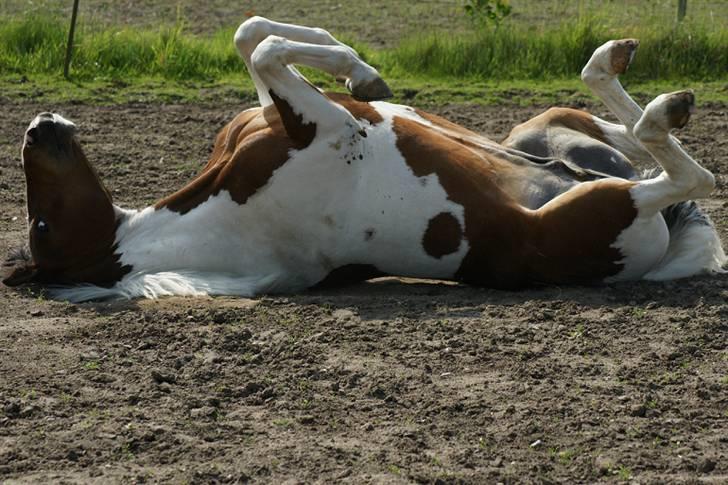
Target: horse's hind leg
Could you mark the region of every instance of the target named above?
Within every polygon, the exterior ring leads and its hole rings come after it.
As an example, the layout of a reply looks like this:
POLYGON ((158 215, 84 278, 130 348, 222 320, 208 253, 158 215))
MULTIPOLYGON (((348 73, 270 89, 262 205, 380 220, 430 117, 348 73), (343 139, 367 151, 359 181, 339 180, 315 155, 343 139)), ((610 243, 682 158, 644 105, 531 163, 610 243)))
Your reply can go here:
MULTIPOLYGON (((617 76, 625 72, 638 44, 635 40, 609 41, 596 51, 582 72, 582 79, 605 103, 624 125, 614 125, 604 122, 598 123, 613 145, 632 159, 637 161, 647 154, 665 170, 656 177, 639 182, 631 191, 641 221, 646 221, 662 212, 669 231, 669 246, 661 262, 644 275, 644 279, 663 280, 689 276, 703 272, 721 272, 726 259, 719 237, 709 218, 703 214, 696 205, 685 201, 709 196, 715 185, 714 176, 702 167, 685 152, 671 130, 685 125, 694 109, 694 95, 687 91, 660 95, 643 110, 632 100, 619 83, 617 76)), ((618 243, 627 260, 640 253, 641 241, 640 231, 637 224, 631 231, 626 231, 618 243)))
POLYGON ((692 109, 695 97, 689 92, 679 92, 660 96, 650 103, 634 127, 634 135, 661 165, 665 172, 649 180, 629 181, 610 178, 580 184, 536 210, 541 227, 537 238, 532 244, 538 248, 530 262, 535 278, 547 281, 556 273, 554 261, 565 270, 567 278, 580 273, 585 267, 594 268, 597 274, 605 274, 616 269, 605 281, 644 279, 662 280, 689 276, 706 271, 720 271, 726 259, 714 229, 709 223, 685 221, 690 228, 675 229, 670 227, 661 213, 662 209, 683 201, 708 196, 714 186, 714 177, 688 156, 670 134, 670 130, 685 125, 692 109), (574 247, 580 248, 580 258, 574 259, 574 247))
MULTIPOLYGON (((269 36, 277 36, 289 40, 314 45, 335 47, 339 58, 344 57, 345 61, 340 69, 331 68, 329 69, 321 68, 337 76, 345 77, 347 87, 356 97, 366 100, 384 99, 393 95, 374 68, 363 62, 352 48, 340 42, 324 29, 307 27, 271 21, 261 17, 252 17, 242 24, 237 30, 234 37, 235 44, 248 69, 256 87, 260 102, 263 107, 273 104, 266 85, 261 78, 252 60, 252 56, 258 45, 269 36)), ((290 70, 298 74, 294 67, 290 66, 290 70)), ((306 63, 305 59, 296 62, 306 63)))
POLYGON ((584 168, 591 168, 615 176, 630 178, 635 176, 631 162, 655 163, 652 156, 631 133, 643 112, 621 86, 618 76, 626 71, 639 44, 636 40, 627 39, 607 42, 596 50, 583 70, 581 77, 596 95, 601 99, 623 124, 613 124, 579 110, 563 108, 554 108, 514 128, 503 144, 536 155, 546 157, 552 156, 569 160, 584 168))
POLYGON ((619 81, 618 76, 625 73, 631 63, 639 43, 636 39, 611 40, 597 49, 581 72, 581 77, 584 82, 607 106, 627 129, 630 133, 643 114, 643 110, 629 95, 624 89, 619 81))
POLYGON ((694 110, 694 95, 687 91, 664 94, 652 101, 644 111, 633 101, 620 84, 618 76, 626 71, 639 44, 634 38, 607 42, 596 50, 582 72, 582 79, 604 102, 624 126, 608 124, 616 128, 610 133, 614 137, 622 137, 624 143, 633 145, 636 150, 649 153, 664 170, 663 174, 644 183, 640 205, 641 210, 656 212, 672 204, 695 198, 707 197, 714 187, 715 183, 713 175, 698 164, 682 149, 678 140, 670 133, 673 129, 685 126, 694 110))
MULTIPOLYGON (((727 259, 716 231, 709 218, 701 213, 695 204, 681 202, 709 196, 715 186, 715 178, 710 172, 702 167, 685 152, 677 140, 669 132, 674 128, 680 128, 685 125, 694 109, 694 95, 689 90, 661 95, 647 105, 643 115, 634 127, 634 135, 651 154, 664 170, 659 176, 639 182, 631 192, 641 218, 670 207, 681 222, 668 222, 670 240, 667 252, 661 263, 644 275, 644 279, 659 280, 679 278, 703 272, 722 272, 727 259)), ((622 241, 624 245, 623 252, 629 257, 629 251, 639 251, 638 245, 630 242, 630 238, 627 234, 622 241)), ((669 214, 663 211, 666 220, 670 219, 669 214)))
POLYGON ((630 96, 624 89, 617 77, 626 72, 633 59, 639 44, 635 39, 611 40, 596 49, 592 56, 582 71, 581 78, 594 94, 599 97, 622 124, 614 124, 594 117, 594 122, 603 134, 606 142, 628 157, 631 161, 649 163, 655 161, 651 155, 633 135, 634 126, 643 115, 643 110, 630 96))
POLYGON ((714 176, 700 165, 686 153, 679 143, 670 133, 672 129, 685 127, 694 109, 694 95, 690 90, 660 95, 647 106, 644 113, 634 127, 633 133, 646 150, 650 152, 664 170, 659 176, 643 182, 636 201, 641 210, 656 212, 672 204, 688 200, 708 197, 716 185, 714 176))

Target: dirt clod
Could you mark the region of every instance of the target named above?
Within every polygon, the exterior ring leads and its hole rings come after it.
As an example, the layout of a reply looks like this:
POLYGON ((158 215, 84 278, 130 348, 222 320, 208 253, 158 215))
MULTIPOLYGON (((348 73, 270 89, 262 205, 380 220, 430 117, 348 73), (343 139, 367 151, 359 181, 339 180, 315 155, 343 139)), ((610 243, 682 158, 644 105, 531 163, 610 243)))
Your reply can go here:
POLYGON ((174 384, 176 381, 176 376, 173 374, 168 372, 154 369, 156 370, 152 370, 150 374, 153 380, 157 383, 163 383, 174 384))
POLYGON ((647 409, 645 405, 639 404, 640 405, 635 405, 631 407, 630 408, 630 416, 637 417, 645 417, 647 413, 647 409))
POLYGON ((704 458, 699 461, 697 467, 697 471, 701 473, 710 473, 716 468, 717 464, 713 459, 709 458, 704 458))

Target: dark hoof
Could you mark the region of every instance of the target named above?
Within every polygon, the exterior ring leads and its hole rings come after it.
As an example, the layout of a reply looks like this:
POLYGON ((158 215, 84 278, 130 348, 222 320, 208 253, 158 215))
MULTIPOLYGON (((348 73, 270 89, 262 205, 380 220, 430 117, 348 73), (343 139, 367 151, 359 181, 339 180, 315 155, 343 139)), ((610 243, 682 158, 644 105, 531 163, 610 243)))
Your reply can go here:
POLYGON ((691 116, 695 111, 695 94, 690 90, 669 93, 665 108, 670 128, 682 128, 686 126, 691 116))
POLYGON ((368 83, 358 84, 350 87, 350 89, 354 98, 359 101, 374 101, 392 98, 393 93, 383 79, 378 77, 368 83))

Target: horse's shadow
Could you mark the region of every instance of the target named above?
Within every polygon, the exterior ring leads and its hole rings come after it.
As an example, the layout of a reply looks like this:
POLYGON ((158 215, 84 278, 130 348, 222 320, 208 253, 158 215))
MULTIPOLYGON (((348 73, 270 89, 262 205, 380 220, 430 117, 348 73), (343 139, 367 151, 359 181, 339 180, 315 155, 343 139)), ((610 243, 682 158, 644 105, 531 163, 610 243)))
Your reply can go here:
POLYGON ((666 282, 650 282, 644 281, 595 286, 544 286, 515 291, 496 290, 449 282, 400 278, 381 278, 335 288, 315 289, 292 295, 268 295, 253 299, 234 297, 183 298, 175 297, 153 301, 141 299, 96 301, 79 304, 81 308, 103 315, 126 311, 143 311, 151 307, 168 308, 246 308, 262 303, 325 306, 333 311, 344 309, 354 310, 362 320, 392 318, 406 314, 446 314, 450 317, 467 317, 480 315, 485 308, 500 308, 506 310, 510 307, 532 303, 536 303, 544 309, 560 307, 566 303, 587 309, 613 309, 623 307, 636 307, 688 308, 725 304, 728 290, 728 275, 713 275, 666 282))

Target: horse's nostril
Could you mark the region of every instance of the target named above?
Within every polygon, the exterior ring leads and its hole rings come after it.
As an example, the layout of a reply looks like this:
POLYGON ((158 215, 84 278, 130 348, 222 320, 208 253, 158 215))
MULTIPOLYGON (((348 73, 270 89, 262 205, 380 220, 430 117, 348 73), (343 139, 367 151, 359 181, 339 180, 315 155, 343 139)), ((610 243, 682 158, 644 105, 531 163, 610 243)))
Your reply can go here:
POLYGON ((25 141, 26 146, 31 146, 36 140, 38 136, 38 132, 37 128, 33 127, 26 132, 26 136, 25 141))

